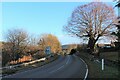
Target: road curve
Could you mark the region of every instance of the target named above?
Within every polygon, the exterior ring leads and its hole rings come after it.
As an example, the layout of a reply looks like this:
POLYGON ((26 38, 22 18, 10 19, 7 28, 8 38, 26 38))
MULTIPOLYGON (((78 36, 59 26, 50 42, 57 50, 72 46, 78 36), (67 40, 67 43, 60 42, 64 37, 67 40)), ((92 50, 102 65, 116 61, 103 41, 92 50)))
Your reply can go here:
POLYGON ((7 76, 4 77, 4 79, 7 78, 83 78, 84 80, 86 73, 86 69, 87 71, 85 63, 80 59, 76 56, 74 55, 68 55, 66 56, 61 56, 56 60, 52 62, 41 67, 40 67, 30 70, 22 72, 7 76))

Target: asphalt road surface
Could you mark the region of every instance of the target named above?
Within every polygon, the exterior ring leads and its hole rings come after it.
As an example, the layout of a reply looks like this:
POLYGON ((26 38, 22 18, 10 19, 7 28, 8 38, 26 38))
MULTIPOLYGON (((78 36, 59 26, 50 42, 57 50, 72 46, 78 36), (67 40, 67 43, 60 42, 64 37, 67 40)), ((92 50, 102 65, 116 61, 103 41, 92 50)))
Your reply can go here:
POLYGON ((3 78, 83 78, 83 79, 85 78, 87 69, 85 64, 81 59, 74 55, 68 55, 66 56, 58 56, 60 57, 56 60, 52 62, 41 67, 36 68, 34 69, 21 72, 11 75, 6 76, 3 78))

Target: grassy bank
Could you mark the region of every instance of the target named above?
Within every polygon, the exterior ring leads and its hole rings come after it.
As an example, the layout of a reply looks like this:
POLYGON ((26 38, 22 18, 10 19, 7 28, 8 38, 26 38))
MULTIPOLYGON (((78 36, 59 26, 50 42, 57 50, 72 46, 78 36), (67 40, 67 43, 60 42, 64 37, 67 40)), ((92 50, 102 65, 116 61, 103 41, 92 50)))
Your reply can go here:
POLYGON ((107 78, 112 79, 118 79, 119 71, 118 72, 118 67, 106 66, 105 64, 105 68, 102 72, 101 67, 101 63, 96 62, 94 61, 90 61, 90 60, 92 56, 87 53, 81 52, 77 55, 81 58, 87 63, 89 72, 88 75, 88 79, 91 78, 105 79, 107 78))

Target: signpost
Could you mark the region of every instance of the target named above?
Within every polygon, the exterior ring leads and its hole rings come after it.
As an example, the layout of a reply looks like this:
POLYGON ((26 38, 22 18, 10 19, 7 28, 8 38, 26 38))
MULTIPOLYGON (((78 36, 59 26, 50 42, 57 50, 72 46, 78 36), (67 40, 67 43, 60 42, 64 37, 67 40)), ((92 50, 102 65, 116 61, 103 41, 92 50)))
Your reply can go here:
POLYGON ((51 47, 49 46, 48 45, 45 49, 45 53, 48 54, 52 53, 51 52, 51 47))

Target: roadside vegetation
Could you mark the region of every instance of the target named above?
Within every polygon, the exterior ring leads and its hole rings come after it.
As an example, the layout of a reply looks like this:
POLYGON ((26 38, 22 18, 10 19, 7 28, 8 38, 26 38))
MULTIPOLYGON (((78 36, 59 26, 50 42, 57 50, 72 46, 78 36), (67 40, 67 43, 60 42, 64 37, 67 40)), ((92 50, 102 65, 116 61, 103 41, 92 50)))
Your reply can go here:
POLYGON ((11 74, 18 73, 24 71, 33 69, 39 67, 43 66, 50 63, 51 62, 57 59, 59 57, 56 53, 56 55, 48 57, 43 61, 41 61, 34 63, 26 65, 23 65, 12 68, 6 68, 2 70, 2 76, 10 75, 11 74))
MULTIPOLYGON (((105 61, 107 60, 105 59, 114 61, 119 59, 118 56, 118 51, 108 52, 102 52, 100 53, 100 57, 98 58, 94 58, 93 60, 93 55, 90 55, 88 51, 87 53, 86 47, 85 49, 82 48, 81 50, 80 46, 77 50, 80 52, 76 54, 78 56, 84 60, 88 66, 89 73, 88 74, 88 78, 87 76, 88 80, 91 79, 95 78, 98 79, 115 79, 113 80, 119 79, 119 65, 116 65, 114 63, 106 62, 105 63, 104 70, 102 70, 102 66, 101 57, 104 58, 105 61)), ((118 62, 116 63, 118 64, 118 62)))
POLYGON ((96 62, 92 61, 91 62, 88 56, 90 55, 85 55, 88 53, 80 53, 79 57, 81 58, 87 63, 89 72, 88 75, 88 79, 92 78, 96 78, 101 79, 99 78, 103 79, 108 78, 106 79, 111 79, 111 78, 115 80, 119 78, 119 76, 118 78, 119 74, 118 67, 117 66, 115 67, 105 65, 104 69, 105 68, 102 72, 102 68, 101 65, 102 67, 101 63, 96 62))
POLYGON ((57 54, 61 52, 61 45, 59 41, 56 36, 55 36, 51 34, 43 34, 40 36, 36 36, 39 38, 37 38, 33 36, 32 36, 22 29, 11 29, 10 31, 9 29, 5 36, 5 40, 7 41, 1 42, 2 44, 2 65, 3 67, 6 66, 18 64, 20 64, 24 62, 30 62, 28 61, 39 59, 47 56, 49 54, 47 53, 46 52, 46 48, 49 47, 50 47, 50 49, 49 53, 57 54))
POLYGON ((12 74, 17 72, 31 69, 42 66, 43 65, 47 64, 57 59, 58 58, 58 54, 62 53, 61 52, 61 44, 57 38, 57 37, 51 34, 42 34, 36 38, 35 36, 31 36, 31 35, 27 33, 28 32, 22 29, 10 29, 12 30, 8 30, 5 36, 5 40, 7 41, 1 42, 1 46, 0 47, 2 50, 2 69, 3 67, 2 71, 0 72, 3 76, 6 75, 12 74), (45 61, 42 61, 27 65, 26 67, 26 65, 22 65, 22 64, 41 59, 42 58, 46 58, 45 61), (13 68, 4 68, 5 67, 15 66, 16 65, 20 65, 22 66, 18 66, 13 68), (51 48, 50 49, 48 52, 47 47, 51 48))

